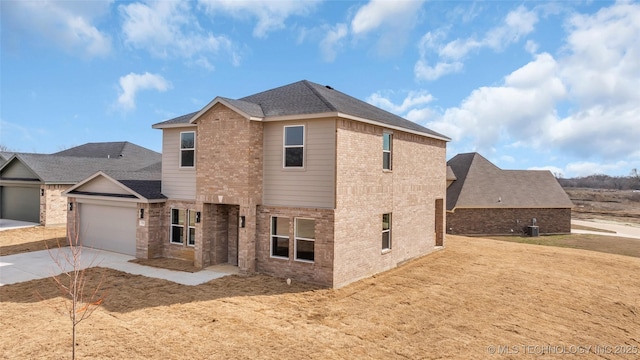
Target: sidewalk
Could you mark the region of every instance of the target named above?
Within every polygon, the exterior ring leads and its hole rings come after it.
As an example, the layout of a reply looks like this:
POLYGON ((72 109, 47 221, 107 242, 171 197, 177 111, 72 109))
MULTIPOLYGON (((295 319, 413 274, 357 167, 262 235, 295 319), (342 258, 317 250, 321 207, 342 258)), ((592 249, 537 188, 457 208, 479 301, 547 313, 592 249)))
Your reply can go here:
POLYGON ((640 239, 640 227, 627 225, 619 223, 600 221, 593 221, 575 220, 571 220, 572 224, 601 229, 609 231, 613 231, 616 233, 596 232, 597 231, 584 230, 572 229, 572 233, 577 233, 596 234, 601 235, 622 237, 640 239))
MULTIPOLYGON (((230 274, 238 273, 237 267, 221 266, 214 266, 192 273, 158 268, 131 263, 133 256, 87 248, 82 248, 81 264, 82 268, 98 266, 109 268, 132 274, 162 279, 185 285, 195 286, 230 274)), ((70 254, 69 247, 59 249, 46 250, 4 256, 0 256, 0 286, 49 277, 63 272, 54 261, 52 257, 56 257, 61 264, 65 263, 64 256, 70 254)))

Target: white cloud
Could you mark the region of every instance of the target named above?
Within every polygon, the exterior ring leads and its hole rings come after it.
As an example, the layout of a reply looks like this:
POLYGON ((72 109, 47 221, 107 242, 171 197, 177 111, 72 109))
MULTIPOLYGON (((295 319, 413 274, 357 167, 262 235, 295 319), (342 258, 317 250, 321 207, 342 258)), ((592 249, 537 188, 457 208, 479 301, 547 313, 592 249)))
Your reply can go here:
POLYGON ((80 53, 88 57, 105 56, 111 52, 111 37, 99 29, 94 23, 108 12, 112 1, 89 2, 43 1, 3 1, 1 20, 3 24, 3 46, 11 46, 18 47, 20 41, 25 41, 21 36, 26 35, 32 37, 38 42, 44 44, 52 44, 73 53, 80 53))
POLYGON ((413 22, 418 10, 422 5, 423 1, 403 1, 377 0, 372 0, 358 10, 351 23, 352 32, 357 35, 367 33, 383 26, 399 27, 403 27, 413 22))
POLYGON ((640 148, 638 144, 640 137, 640 93, 637 89, 640 82, 640 45, 636 38, 640 31, 640 4, 618 3, 590 15, 573 15, 568 20, 566 41, 557 59, 548 53, 536 54, 530 62, 504 77, 502 84, 475 89, 456 107, 448 108, 435 115, 429 114, 431 121, 424 117, 427 126, 453 138, 455 142, 482 152, 491 152, 499 144, 514 144, 511 148, 521 152, 532 151, 543 155, 552 150, 559 150, 565 158, 582 159, 569 165, 564 169, 554 169, 572 177, 596 173, 624 173, 640 164, 640 148))
POLYGON ((426 91, 422 90, 418 91, 409 91, 405 99, 398 105, 394 104, 388 97, 393 95, 393 92, 388 92, 385 94, 378 92, 371 95, 366 99, 367 102, 373 105, 402 116, 411 109, 417 106, 423 106, 433 101, 433 96, 426 91))
POLYGON ((210 14, 215 14, 220 12, 228 14, 237 18, 243 18, 252 17, 257 18, 257 23, 253 31, 254 36, 260 38, 266 37, 269 32, 285 28, 285 21, 292 16, 306 16, 314 10, 319 1, 315 0, 300 1, 296 0, 263 1, 251 0, 199 0, 199 4, 205 8, 210 14))
POLYGON ((348 32, 346 24, 336 24, 336 26, 329 28, 325 36, 320 43, 321 52, 325 61, 330 62, 334 61, 337 55, 337 52, 340 47, 342 47, 342 43, 348 32))
POLYGON ((359 38, 376 31, 376 43, 375 47, 378 54, 385 57, 399 54, 406 44, 410 30, 415 26, 420 10, 424 1, 402 1, 380 0, 372 0, 358 9, 351 22, 350 30, 352 34, 355 38, 359 38))
MULTIPOLYGON (((501 51, 533 31, 538 19, 536 12, 526 9, 523 5, 508 13, 501 24, 489 30, 479 39, 472 37, 464 39, 457 39, 444 43, 447 33, 446 29, 440 29, 433 32, 427 32, 422 38, 418 46, 420 57, 414 68, 415 77, 420 80, 435 80, 445 75, 461 71, 464 65, 462 61, 470 52, 485 48, 489 48, 495 51, 501 51), (438 60, 429 60, 434 57, 438 60), (428 65, 433 62, 437 65, 428 65)), ((533 44, 527 44, 529 49, 533 44)))
POLYGON ((221 52, 230 54, 233 64, 237 65, 239 61, 239 55, 235 52, 234 45, 226 36, 216 36, 202 29, 199 24, 196 17, 192 14, 188 2, 174 1, 159 1, 146 4, 136 3, 118 6, 124 20, 122 29, 125 43, 135 48, 148 50, 152 55, 163 58, 172 57, 190 59, 196 58, 193 62, 207 69, 213 69, 209 57, 214 56, 221 52))
POLYGON ((564 172, 559 171, 567 177, 574 177, 587 176, 595 174, 604 174, 621 173, 626 175, 632 167, 627 161, 619 161, 612 163, 600 163, 584 161, 568 163, 565 167, 564 172))
POLYGON ((121 93, 116 101, 124 110, 131 110, 136 108, 135 98, 138 92, 142 90, 155 90, 163 92, 171 88, 173 86, 160 75, 145 72, 144 74, 140 74, 130 73, 122 77, 120 77, 119 82, 121 89, 121 93))

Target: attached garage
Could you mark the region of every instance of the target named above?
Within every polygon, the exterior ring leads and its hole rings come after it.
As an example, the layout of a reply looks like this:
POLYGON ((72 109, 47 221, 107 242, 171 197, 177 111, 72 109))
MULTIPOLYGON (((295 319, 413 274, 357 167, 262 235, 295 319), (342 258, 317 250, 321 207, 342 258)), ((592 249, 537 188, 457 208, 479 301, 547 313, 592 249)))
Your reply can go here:
POLYGON ((9 185, 0 187, 0 218, 40 223, 40 186, 39 185, 27 186, 9 185))
POLYGON ((130 255, 136 256, 136 234, 137 208, 135 203, 111 202, 103 201, 99 203, 78 203, 78 209, 80 228, 79 240, 83 246, 130 255))

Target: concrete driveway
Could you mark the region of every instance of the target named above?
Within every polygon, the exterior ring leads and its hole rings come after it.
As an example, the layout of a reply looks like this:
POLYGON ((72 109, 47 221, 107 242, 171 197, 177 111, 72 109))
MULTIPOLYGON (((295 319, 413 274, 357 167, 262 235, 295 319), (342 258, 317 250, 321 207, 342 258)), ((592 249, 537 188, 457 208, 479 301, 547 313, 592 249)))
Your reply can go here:
MULTIPOLYGON (((116 253, 88 248, 82 248, 81 263, 82 268, 98 266, 109 268, 133 274, 168 280, 180 284, 193 286, 208 282, 208 281, 238 272, 237 267, 225 266, 213 266, 194 273, 170 270, 141 265, 129 262, 135 257, 116 253)), ((0 256, 0 286, 49 277, 63 272, 53 259, 57 259, 59 264, 65 264, 67 272, 71 267, 64 259, 70 255, 69 247, 59 249, 45 250, 5 256, 0 256)))
POLYGON ((584 230, 572 229, 572 233, 588 233, 602 235, 623 237, 630 238, 640 239, 640 226, 633 226, 620 223, 594 220, 593 221, 575 220, 570 221, 572 224, 601 229, 610 231, 614 231, 616 233, 597 232, 588 230, 584 230))
POLYGON ((0 231, 19 228, 39 226, 39 223, 35 223, 23 221, 7 219, 0 219, 0 231))

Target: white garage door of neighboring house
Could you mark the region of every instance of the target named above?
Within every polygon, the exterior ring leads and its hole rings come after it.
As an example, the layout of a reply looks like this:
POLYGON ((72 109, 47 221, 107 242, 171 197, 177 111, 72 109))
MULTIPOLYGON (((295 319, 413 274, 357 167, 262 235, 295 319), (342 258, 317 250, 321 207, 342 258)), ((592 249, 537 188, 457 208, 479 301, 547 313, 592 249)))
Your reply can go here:
POLYGON ((116 203, 110 204, 115 206, 101 204, 79 203, 80 243, 84 246, 136 256, 136 219, 137 207, 126 207, 121 204, 116 203))
POLYGON ((39 223, 40 221, 40 187, 6 186, 2 186, 0 189, 0 198, 1 218, 39 223))

